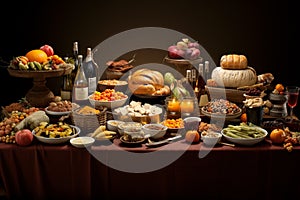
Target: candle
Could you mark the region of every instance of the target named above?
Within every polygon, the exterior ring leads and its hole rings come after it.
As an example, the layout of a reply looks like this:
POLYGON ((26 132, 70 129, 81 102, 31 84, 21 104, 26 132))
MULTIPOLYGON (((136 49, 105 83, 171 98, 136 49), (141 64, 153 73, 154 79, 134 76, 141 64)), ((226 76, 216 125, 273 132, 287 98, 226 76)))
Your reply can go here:
POLYGON ((181 112, 186 113, 192 113, 194 110, 194 101, 191 99, 186 99, 182 101, 181 104, 181 112))
POLYGON ((168 108, 167 106, 168 110, 168 111, 173 112, 180 112, 180 102, 175 99, 170 100, 172 101, 168 101, 168 108))

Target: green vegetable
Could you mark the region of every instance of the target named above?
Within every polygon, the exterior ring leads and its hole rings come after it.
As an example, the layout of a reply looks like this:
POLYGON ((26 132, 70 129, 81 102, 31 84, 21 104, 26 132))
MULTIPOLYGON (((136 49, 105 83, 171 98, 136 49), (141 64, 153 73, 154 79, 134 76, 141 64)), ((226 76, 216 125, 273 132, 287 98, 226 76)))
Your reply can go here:
POLYGON ((165 85, 169 85, 169 86, 173 83, 174 83, 176 79, 175 78, 173 74, 169 72, 166 72, 164 75, 164 83, 165 85))

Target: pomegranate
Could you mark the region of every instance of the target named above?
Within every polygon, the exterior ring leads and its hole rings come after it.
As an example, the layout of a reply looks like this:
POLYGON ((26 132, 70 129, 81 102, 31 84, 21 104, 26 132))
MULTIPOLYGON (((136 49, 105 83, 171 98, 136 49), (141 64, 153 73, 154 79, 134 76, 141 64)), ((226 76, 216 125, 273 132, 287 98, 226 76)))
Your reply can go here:
POLYGON ((32 130, 27 129, 23 129, 18 131, 17 131, 15 135, 15 139, 17 144, 21 146, 27 146, 31 144, 33 140, 33 135, 31 131, 32 130))
POLYGON ((46 45, 41 46, 40 49, 44 51, 47 55, 49 57, 54 55, 54 51, 52 47, 51 46, 46 44, 46 45))

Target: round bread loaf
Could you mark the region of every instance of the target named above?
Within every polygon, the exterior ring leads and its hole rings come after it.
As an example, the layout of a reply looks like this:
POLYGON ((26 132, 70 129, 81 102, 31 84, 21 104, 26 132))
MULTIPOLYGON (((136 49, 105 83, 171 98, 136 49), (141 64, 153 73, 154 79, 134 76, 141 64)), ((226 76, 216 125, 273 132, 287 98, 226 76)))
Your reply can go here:
POLYGON ((164 78, 162 74, 158 71, 153 70, 144 68, 143 68, 136 71, 130 76, 128 78, 128 86, 131 91, 133 94, 146 95, 150 95, 152 94, 156 91, 164 87, 164 78))
POLYGON ((246 56, 242 55, 232 54, 228 54, 230 55, 223 55, 220 60, 220 66, 224 69, 246 69, 248 66, 248 62, 246 56))

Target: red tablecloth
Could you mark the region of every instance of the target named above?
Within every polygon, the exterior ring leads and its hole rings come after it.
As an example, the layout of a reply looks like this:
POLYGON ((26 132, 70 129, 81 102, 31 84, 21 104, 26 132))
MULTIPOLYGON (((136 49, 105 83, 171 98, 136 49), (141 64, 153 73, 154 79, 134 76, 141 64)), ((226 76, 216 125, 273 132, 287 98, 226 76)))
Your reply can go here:
MULTIPOLYGON (((162 199, 182 198, 191 199, 290 199, 293 195, 297 197, 300 190, 300 175, 299 170, 300 146, 296 146, 292 152, 288 152, 281 146, 271 145, 268 141, 249 147, 238 146, 234 147, 224 146, 216 146, 212 149, 201 144, 188 145, 183 139, 161 147, 148 149, 143 145, 139 147, 120 147, 120 140, 115 140, 114 144, 98 144, 87 149, 76 148, 67 143, 60 145, 49 145, 40 143, 36 141, 31 146, 21 147, 14 144, 8 144, 0 143, 0 182, 3 186, 8 198, 52 199, 57 198, 88 199, 100 198, 105 199, 125 198, 162 199), (153 171, 143 172, 138 172, 143 163, 138 163, 136 173, 119 170, 118 166, 124 168, 131 163, 137 162, 134 158, 135 153, 139 157, 146 157, 152 152, 159 152, 158 156, 167 160, 175 154, 180 155, 176 160, 161 168, 153 171), (123 157, 124 153, 133 153, 131 157, 123 157), (98 159, 97 155, 101 155, 102 160, 98 159)), ((158 160, 152 158, 154 162, 158 160)))

